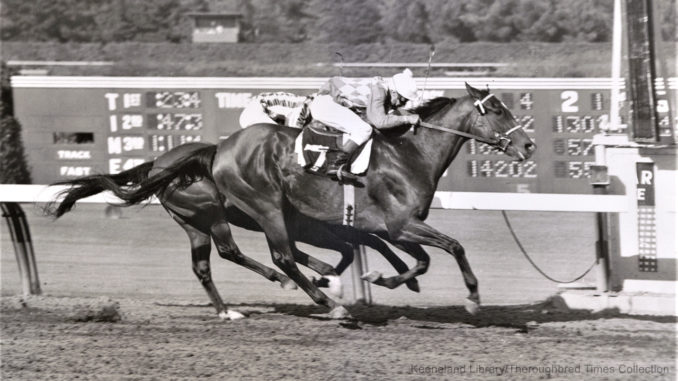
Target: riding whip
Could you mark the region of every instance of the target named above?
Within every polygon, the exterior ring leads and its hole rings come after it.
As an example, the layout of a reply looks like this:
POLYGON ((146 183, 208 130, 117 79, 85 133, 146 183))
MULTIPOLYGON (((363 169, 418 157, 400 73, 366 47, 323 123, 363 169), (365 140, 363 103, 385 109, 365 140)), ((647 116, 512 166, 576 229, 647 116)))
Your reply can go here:
POLYGON ((430 47, 430 51, 428 61, 424 83, 424 85, 420 94, 420 103, 423 102, 424 93, 426 89, 427 85, 427 81, 429 76, 431 66, 433 57, 435 54, 435 46, 432 44, 430 47))
POLYGON ((340 67, 340 76, 344 77, 343 76, 343 69, 344 59, 343 55, 339 52, 335 52, 335 55, 339 56, 340 60, 339 69, 340 67))

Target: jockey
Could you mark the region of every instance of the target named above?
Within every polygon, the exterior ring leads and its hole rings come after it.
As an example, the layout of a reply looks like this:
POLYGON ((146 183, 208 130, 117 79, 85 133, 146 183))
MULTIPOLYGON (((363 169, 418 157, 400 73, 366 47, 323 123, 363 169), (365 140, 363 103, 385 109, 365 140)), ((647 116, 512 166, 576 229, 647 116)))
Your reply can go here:
POLYGON ((314 96, 302 96, 291 93, 283 92, 275 92, 273 93, 262 93, 254 97, 251 102, 247 105, 241 114, 239 120, 241 127, 245 128, 257 123, 277 124, 297 128, 302 128, 310 119, 309 105, 314 96))
POLYGON ((348 161, 357 148, 368 140, 372 133, 372 126, 378 129, 385 129, 405 124, 419 124, 419 115, 398 115, 391 112, 407 104, 407 100, 414 100, 417 96, 417 86, 410 70, 406 69, 390 78, 385 80, 380 77, 375 77, 366 84, 354 86, 343 77, 334 77, 322 86, 318 94, 310 103, 310 109, 313 119, 348 134, 344 144, 340 151, 327 156, 328 160, 328 167, 327 174, 332 177, 355 178, 350 172, 350 165, 348 161), (363 121, 354 111, 364 112, 367 122, 363 121))

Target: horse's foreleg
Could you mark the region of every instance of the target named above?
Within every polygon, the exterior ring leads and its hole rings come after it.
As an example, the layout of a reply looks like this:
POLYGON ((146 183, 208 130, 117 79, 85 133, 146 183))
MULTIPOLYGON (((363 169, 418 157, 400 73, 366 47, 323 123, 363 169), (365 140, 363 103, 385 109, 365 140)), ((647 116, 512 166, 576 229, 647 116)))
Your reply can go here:
POLYGON ((466 307, 467 311, 473 314, 477 312, 480 304, 480 299, 478 291, 478 282, 467 260, 464 249, 459 242, 439 232, 434 228, 419 220, 411 219, 406 222, 401 228, 389 233, 392 238, 400 242, 405 242, 437 247, 446 251, 454 257, 462 273, 465 284, 470 293, 466 307))
MULTIPOLYGON (((397 287, 404 283, 416 281, 415 277, 424 274, 428 269, 430 262, 430 256, 425 252, 421 246, 416 244, 399 242, 388 239, 393 245, 411 255, 417 262, 412 268, 396 276, 384 278, 377 272, 371 272, 363 275, 363 279, 368 280, 377 285, 383 286, 392 289, 397 287)), ((416 283, 417 289, 418 292, 418 283, 416 283)))
POLYGON ((234 241, 231 232, 229 224, 223 220, 217 222, 210 227, 210 232, 217 248, 219 255, 223 258, 233 262, 251 270, 261 275, 272 282, 279 281, 283 289, 296 289, 296 286, 290 278, 269 267, 264 265, 257 261, 244 255, 240 250, 234 241))
POLYGON ((329 288, 329 292, 334 296, 339 298, 343 298, 343 286, 339 275, 332 266, 309 255, 298 249, 293 241, 291 247, 296 262, 309 268, 321 275, 320 279, 313 278, 312 281, 317 287, 325 288, 329 288))
MULTIPOLYGON (((346 317, 348 313, 345 308, 329 298, 314 285, 299 269, 295 261, 288 232, 288 222, 285 215, 285 200, 283 194, 274 181, 266 176, 253 176, 255 184, 250 184, 239 172, 239 168, 235 168, 232 160, 228 160, 230 152, 222 157, 217 153, 212 173, 218 188, 230 201, 236 207, 255 220, 265 233, 273 261, 280 269, 311 297, 313 302, 331 308, 330 317, 346 317)), ((238 136, 228 140, 220 148, 228 148, 230 144, 238 144, 238 136)))
POLYGON ((328 264, 298 249, 294 243, 292 243, 292 249, 294 258, 296 262, 302 265, 311 269, 319 274, 323 276, 329 275, 330 276, 337 276, 339 275, 335 269, 335 268, 328 264))
POLYGON ((331 309, 330 313, 332 317, 342 318, 347 317, 348 313, 344 308, 326 296, 323 292, 319 290, 315 284, 303 275, 297 266, 284 227, 280 228, 273 226, 264 227, 263 225, 271 253, 273 262, 279 267, 307 293, 315 303, 326 306, 331 309))
MULTIPOLYGON (((306 292, 315 303, 329 307, 331 309, 330 316, 334 318, 344 318, 349 315, 345 308, 329 298, 311 281, 301 273, 294 259, 294 255, 291 246, 286 223, 281 205, 274 205, 263 203, 260 199, 256 206, 259 211, 255 210, 245 203, 242 206, 249 209, 248 214, 256 219, 265 232, 271 253, 273 262, 280 268, 306 292)), ((234 199, 236 203, 239 200, 234 199)))
POLYGON ((335 268, 329 265, 293 248, 297 262, 302 264, 312 269, 322 275, 330 275, 339 276, 352 263, 354 254, 352 246, 345 240, 341 238, 325 225, 316 221, 312 221, 303 216, 295 217, 295 240, 300 241, 318 247, 336 251, 340 253, 342 258, 335 268))
MULTIPOLYGON (((394 268, 398 273, 402 275, 406 273, 410 270, 405 262, 400 259, 380 238, 368 233, 360 232, 359 239, 359 243, 367 246, 379 252, 394 268)), ((409 289, 416 292, 420 291, 419 285, 417 280, 414 276, 404 281, 404 282, 409 289)))

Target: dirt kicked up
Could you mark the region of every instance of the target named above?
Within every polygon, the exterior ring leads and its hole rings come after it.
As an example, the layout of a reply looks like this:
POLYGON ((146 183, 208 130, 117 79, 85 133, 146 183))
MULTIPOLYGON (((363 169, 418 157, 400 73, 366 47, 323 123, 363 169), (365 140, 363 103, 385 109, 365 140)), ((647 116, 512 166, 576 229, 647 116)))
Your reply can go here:
POLYGON ((566 311, 554 300, 533 305, 485 306, 479 316, 470 316, 460 307, 416 307, 358 306, 348 307, 355 319, 340 321, 323 319, 323 309, 310 305, 283 304, 235 306, 248 318, 236 321, 219 321, 210 305, 164 304, 142 300, 50 296, 23 298, 6 296, 1 299, 1 379, 6 380, 63 380, 86 379, 117 380, 185 379, 340 380, 463 379, 569 379, 676 380, 676 318, 632 316, 609 312, 566 311))

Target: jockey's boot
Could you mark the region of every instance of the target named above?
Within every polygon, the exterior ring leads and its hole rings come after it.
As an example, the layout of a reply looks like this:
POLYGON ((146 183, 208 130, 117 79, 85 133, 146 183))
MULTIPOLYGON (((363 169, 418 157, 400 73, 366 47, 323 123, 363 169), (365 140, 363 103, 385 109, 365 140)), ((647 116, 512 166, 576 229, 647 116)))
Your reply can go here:
POLYGON ((358 179, 356 175, 350 172, 350 165, 349 160, 360 146, 352 140, 349 139, 340 150, 334 153, 334 155, 330 155, 326 174, 330 177, 340 180, 353 180, 358 179))

